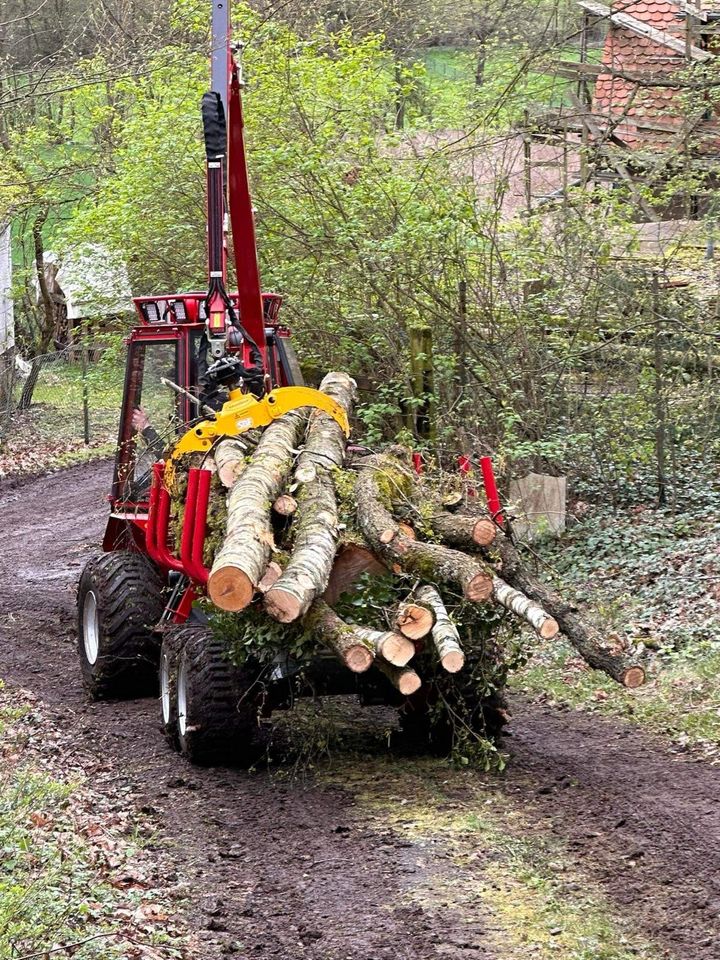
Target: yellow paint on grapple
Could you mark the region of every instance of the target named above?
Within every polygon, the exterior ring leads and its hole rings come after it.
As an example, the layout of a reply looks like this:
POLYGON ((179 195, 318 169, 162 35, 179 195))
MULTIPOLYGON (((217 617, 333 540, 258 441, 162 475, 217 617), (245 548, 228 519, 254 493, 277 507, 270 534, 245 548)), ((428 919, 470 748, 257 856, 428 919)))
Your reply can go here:
POLYGON ((298 386, 277 388, 259 400, 249 394, 244 394, 237 390, 231 391, 229 398, 214 418, 205 420, 197 424, 185 433, 174 446, 170 460, 170 475, 165 482, 171 482, 173 473, 172 462, 184 454, 192 452, 208 452, 219 438, 238 436, 251 429, 267 426, 274 420, 291 411, 304 407, 312 407, 323 411, 332 416, 349 437, 350 429, 347 415, 343 407, 326 394, 311 388, 298 386))

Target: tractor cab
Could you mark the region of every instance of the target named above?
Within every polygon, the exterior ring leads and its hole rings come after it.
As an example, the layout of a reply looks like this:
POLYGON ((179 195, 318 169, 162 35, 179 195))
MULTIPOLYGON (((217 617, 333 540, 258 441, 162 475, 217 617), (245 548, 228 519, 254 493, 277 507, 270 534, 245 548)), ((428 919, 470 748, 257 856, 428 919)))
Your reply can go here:
MULTIPOLYGON (((119 428, 118 444, 111 496, 112 511, 106 535, 106 548, 112 548, 121 532, 127 538, 129 513, 142 529, 148 508, 153 466, 191 425, 221 407, 229 392, 206 375, 215 362, 207 329, 207 293, 182 294, 135 298, 134 303, 139 322, 129 335, 123 400, 119 428)), ((290 338, 290 331, 279 323, 278 315, 282 299, 278 294, 262 294, 266 356, 267 362, 263 390, 267 392, 278 387, 302 385, 302 376, 290 338)), ((250 348, 246 340, 229 327, 224 353, 251 365, 250 348)), ((234 309, 238 309, 237 296, 230 295, 234 309)))

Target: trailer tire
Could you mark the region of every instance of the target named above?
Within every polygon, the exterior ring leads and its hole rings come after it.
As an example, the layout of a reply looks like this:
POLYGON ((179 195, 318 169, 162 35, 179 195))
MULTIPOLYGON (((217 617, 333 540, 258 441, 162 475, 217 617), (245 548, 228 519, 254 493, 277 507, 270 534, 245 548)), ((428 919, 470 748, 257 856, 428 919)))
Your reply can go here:
POLYGON ((100 699, 137 697, 152 694, 157 678, 157 665, 159 654, 159 639, 153 631, 164 610, 163 581, 158 571, 144 555, 123 551, 116 551, 92 558, 85 566, 79 581, 77 597, 78 625, 78 647, 84 684, 93 698, 100 699))
POLYGON ((507 701, 503 690, 498 690, 489 695, 479 696, 473 682, 457 676, 437 676, 416 696, 408 698, 399 711, 399 721, 401 734, 400 743, 414 750, 424 750, 436 755, 447 755, 452 751, 455 740, 455 731, 447 709, 443 708, 443 700, 460 718, 465 731, 485 739, 494 740, 507 720, 507 701))
POLYGON ((201 766, 234 765, 248 767, 258 759, 262 751, 258 722, 259 702, 263 691, 258 681, 259 671, 246 667, 239 668, 230 663, 225 656, 226 644, 214 637, 209 626, 184 627, 177 657, 176 697, 177 703, 177 739, 180 751, 191 763, 201 766))
POLYGON ((163 634, 158 669, 158 680, 160 703, 160 727, 170 746, 175 750, 179 751, 178 714, 177 682, 180 654, 186 642, 195 635, 195 628, 186 626, 169 627, 163 634))

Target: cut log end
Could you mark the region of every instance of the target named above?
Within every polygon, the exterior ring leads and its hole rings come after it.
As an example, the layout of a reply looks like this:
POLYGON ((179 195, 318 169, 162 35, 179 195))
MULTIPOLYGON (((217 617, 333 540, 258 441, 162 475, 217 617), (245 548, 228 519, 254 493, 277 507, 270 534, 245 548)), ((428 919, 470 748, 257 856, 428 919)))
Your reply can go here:
POLYGON ((280 516, 290 516, 296 512, 298 507, 297 500, 289 494, 282 494, 277 498, 273 504, 273 511, 280 516))
POLYGON ((486 602, 491 599, 493 592, 493 581, 492 577, 484 572, 481 572, 474 575, 464 586, 464 592, 466 599, 472 602, 486 602))
POLYGON ((622 678, 622 682, 625 687, 629 689, 635 689, 643 685, 645 681, 645 671, 640 665, 633 665, 626 670, 622 678))
POLYGON ((395 626, 402 635, 412 640, 420 639, 430 633, 434 620, 432 612, 425 607, 414 603, 406 603, 399 608, 395 626))
POLYGON ((406 666, 415 654, 415 646, 409 638, 393 632, 384 633, 382 640, 378 643, 378 653, 389 663, 398 667, 402 667, 406 666))
POLYGON ((208 593, 213 603, 221 609, 232 612, 236 612, 242 610, 249 605, 254 596, 255 588, 247 575, 241 570, 232 566, 225 566, 211 573, 208 582, 208 593))
POLYGON ((460 671, 463 667, 465 663, 465 656, 461 650, 451 650, 441 657, 441 665, 445 671, 451 674, 454 674, 460 671))
POLYGON ((299 598, 280 587, 271 586, 265 594, 264 605, 265 609, 272 618, 281 623, 290 623, 296 620, 305 612, 302 608, 299 598))
POLYGON ((418 691, 422 684, 421 678, 413 669, 406 667, 398 679, 397 688, 402 695, 406 696, 410 696, 418 691))
POLYGON ((547 618, 537 632, 542 639, 549 640, 554 638, 558 634, 560 629, 557 621, 553 618, 547 618))
POLYGON ((375 663, 378 668, 388 679, 397 690, 404 696, 409 696, 417 692, 422 685, 421 677, 409 666, 401 667, 394 666, 379 658, 375 663))
POLYGON ((381 544, 388 544, 394 539, 397 534, 397 530, 392 528, 386 528, 380 533, 378 538, 381 544))
POLYGON ((417 540, 417 536, 413 527, 408 524, 404 522, 399 522, 398 527, 399 531, 407 537, 412 540, 417 540))
POLYGON ((344 650, 343 659, 345 664, 353 673, 362 673, 367 671, 373 663, 374 658, 371 652, 363 644, 354 644, 344 650))
POLYGON ((489 517, 484 517, 477 520, 473 528, 472 535, 473 540, 478 546, 483 547, 489 546, 495 540, 497 533, 497 527, 489 517))

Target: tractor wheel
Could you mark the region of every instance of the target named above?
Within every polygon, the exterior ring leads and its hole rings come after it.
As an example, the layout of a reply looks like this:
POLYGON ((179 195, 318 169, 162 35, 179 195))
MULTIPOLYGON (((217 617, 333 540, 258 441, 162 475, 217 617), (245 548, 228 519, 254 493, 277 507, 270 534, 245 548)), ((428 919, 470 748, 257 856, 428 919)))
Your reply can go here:
MULTIPOLYGON (((247 668, 237 668, 225 658, 225 644, 214 637, 211 630, 204 626, 192 626, 178 631, 175 687, 169 688, 169 710, 174 696, 177 721, 177 740, 181 753, 194 764, 202 766, 227 765, 249 766, 260 757, 261 749, 258 726, 258 702, 261 689, 257 681, 258 672, 247 668)), ((167 666, 172 670, 172 652, 167 666)))
POLYGON ((86 564, 80 579, 77 598, 78 620, 78 647, 84 684, 94 698, 135 697, 151 694, 156 680, 159 642, 153 631, 164 610, 164 583, 155 567, 141 554, 119 551, 93 558, 86 564))

